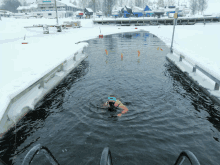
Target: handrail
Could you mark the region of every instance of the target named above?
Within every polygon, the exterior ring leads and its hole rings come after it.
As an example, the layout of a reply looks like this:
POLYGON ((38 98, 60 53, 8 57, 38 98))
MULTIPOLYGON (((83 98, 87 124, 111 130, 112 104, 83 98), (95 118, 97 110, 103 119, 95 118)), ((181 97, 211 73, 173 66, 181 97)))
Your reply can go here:
POLYGON ((196 72, 196 68, 197 69, 203 73, 205 75, 211 79, 215 82, 215 85, 214 90, 219 90, 220 82, 220 80, 215 77, 208 72, 203 69, 199 66, 195 64, 189 60, 186 59, 185 56, 184 56, 180 54, 179 53, 180 59, 179 57, 179 62, 182 62, 182 58, 183 59, 193 65, 193 72, 196 72))
POLYGON ((31 162, 36 154, 41 150, 42 150, 44 154, 50 162, 51 164, 55 165, 59 165, 59 164, 55 158, 52 154, 47 147, 45 147, 40 144, 39 144, 35 146, 34 146, 27 154, 24 159, 22 165, 30 165, 31 162))
POLYGON ((114 165, 112 164, 112 160, 111 153, 109 147, 105 147, 102 153, 100 161, 100 165, 114 165))
POLYGON ((174 165, 182 165, 183 161, 184 163, 185 157, 187 157, 191 164, 192 165, 200 165, 200 164, 195 155, 191 152, 187 150, 186 151, 182 151, 179 156, 174 165))

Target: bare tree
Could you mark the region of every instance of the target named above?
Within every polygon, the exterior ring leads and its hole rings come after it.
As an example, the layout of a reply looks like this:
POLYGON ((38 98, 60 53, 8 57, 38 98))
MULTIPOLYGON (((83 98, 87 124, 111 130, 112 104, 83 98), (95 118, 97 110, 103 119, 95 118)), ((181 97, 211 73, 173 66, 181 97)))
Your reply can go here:
POLYGON ((164 0, 158 0, 157 5, 159 7, 164 7, 164 0))
POLYGON ((17 13, 17 8, 22 5, 21 4, 18 0, 3 0, 3 2, 1 8, 2 9, 7 10, 14 13, 17 13))
POLYGON ((142 7, 142 0, 135 0, 135 6, 142 7))
POLYGON ((149 0, 143 0, 142 6, 143 4, 143 9, 145 9, 146 5, 149 5, 149 0))
POLYGON ((76 0, 73 2, 72 3, 77 6, 76 0))
POLYGON ((86 0, 79 0, 79 3, 80 7, 84 9, 85 8, 88 6, 88 1, 86 0))
POLYGON ((168 0, 167 2, 168 6, 174 6, 176 3, 176 1, 174 0, 168 0))
POLYGON ((207 9, 208 5, 208 1, 206 0, 198 0, 198 11, 202 12, 201 13, 201 14, 207 9))
POLYGON ((193 15, 195 15, 195 14, 198 9, 198 0, 190 0, 190 6, 189 7, 193 15))
POLYGON ((96 12, 97 11, 98 1, 99 0, 90 0, 89 4, 88 5, 89 8, 92 8, 93 12, 96 12))
POLYGON ((103 8, 102 6, 103 12, 106 16, 110 16, 112 14, 112 10, 115 4, 115 0, 104 0, 103 5, 102 4, 103 8))

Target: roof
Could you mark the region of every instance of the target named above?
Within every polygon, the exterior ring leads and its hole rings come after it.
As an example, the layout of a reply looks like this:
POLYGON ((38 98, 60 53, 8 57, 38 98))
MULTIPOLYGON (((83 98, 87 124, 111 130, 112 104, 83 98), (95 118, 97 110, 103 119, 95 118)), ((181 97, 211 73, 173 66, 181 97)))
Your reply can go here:
POLYGON ((76 11, 75 14, 83 13, 85 12, 80 11, 76 11))
POLYGON ((141 12, 145 10, 139 7, 135 6, 132 8, 132 12, 141 12))
POLYGON ((93 12, 93 10, 91 8, 87 8, 85 9, 89 12, 93 12))

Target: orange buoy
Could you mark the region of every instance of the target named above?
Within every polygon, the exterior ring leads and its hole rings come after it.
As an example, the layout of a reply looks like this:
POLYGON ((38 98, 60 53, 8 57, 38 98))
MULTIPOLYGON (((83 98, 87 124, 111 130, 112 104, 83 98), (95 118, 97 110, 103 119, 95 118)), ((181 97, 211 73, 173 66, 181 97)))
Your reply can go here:
POLYGON ((105 48, 106 55, 108 55, 108 52, 105 48))
POLYGON ((140 55, 140 51, 138 49, 138 58, 140 55))
POLYGON ((121 52, 121 59, 123 59, 123 54, 121 52))
POLYGON ((138 27, 134 28, 137 29, 137 28, 138 27))

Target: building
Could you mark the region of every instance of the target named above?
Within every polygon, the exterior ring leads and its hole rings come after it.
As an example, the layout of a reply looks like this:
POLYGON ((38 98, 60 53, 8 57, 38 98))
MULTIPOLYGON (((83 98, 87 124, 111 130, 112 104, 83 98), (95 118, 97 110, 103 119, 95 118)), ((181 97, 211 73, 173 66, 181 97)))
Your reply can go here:
POLYGON ((5 17, 11 17, 9 16, 13 15, 13 13, 9 11, 1 9, 0 10, 0 16, 5 17))
POLYGON ((90 8, 85 8, 84 11, 85 16, 86 14, 86 18, 88 15, 89 19, 92 14, 93 16, 93 10, 90 8))
MULTIPOLYGON (((28 6, 19 6, 17 9, 19 13, 31 13, 33 17, 34 16, 38 16, 48 18, 56 18, 55 0, 38 0, 37 2, 32 4, 28 6)), ((82 11, 82 9, 76 6, 71 3, 68 3, 63 1, 59 1, 57 0, 56 3, 57 9, 57 13, 59 18, 69 17, 73 16, 73 13, 80 10, 82 11)))

